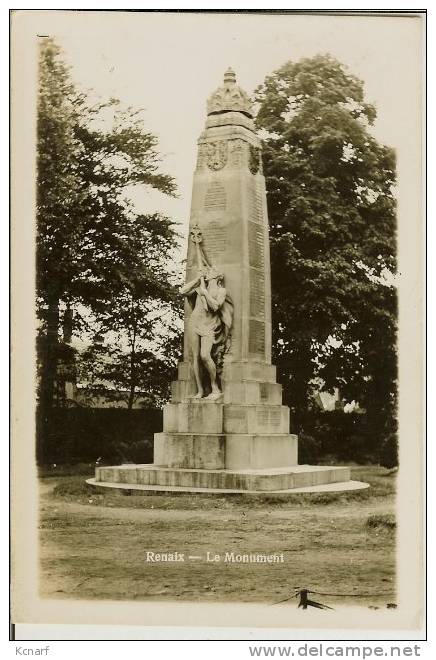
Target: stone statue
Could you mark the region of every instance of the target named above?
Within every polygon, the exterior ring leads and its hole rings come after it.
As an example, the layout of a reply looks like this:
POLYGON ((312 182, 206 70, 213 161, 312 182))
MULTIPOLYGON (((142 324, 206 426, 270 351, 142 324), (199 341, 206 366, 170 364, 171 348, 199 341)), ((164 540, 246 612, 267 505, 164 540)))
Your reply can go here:
POLYGON ((197 387, 197 394, 192 398, 201 399, 205 393, 205 384, 202 377, 201 364, 205 367, 210 379, 210 394, 206 397, 209 401, 218 399, 222 393, 219 386, 219 381, 225 352, 229 349, 230 341, 230 333, 233 316, 233 307, 224 286, 224 278, 220 270, 212 266, 199 268, 197 277, 186 284, 181 290, 181 294, 187 297, 193 309, 187 327, 189 345, 192 352, 194 373, 197 387))

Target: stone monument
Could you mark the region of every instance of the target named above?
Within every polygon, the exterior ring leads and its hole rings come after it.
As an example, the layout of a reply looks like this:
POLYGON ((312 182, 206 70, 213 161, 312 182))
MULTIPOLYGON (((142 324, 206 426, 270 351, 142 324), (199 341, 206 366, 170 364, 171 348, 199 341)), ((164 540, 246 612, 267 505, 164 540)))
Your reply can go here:
POLYGON ((246 492, 279 492, 320 489, 347 489, 359 486, 358 482, 350 482, 350 470, 346 467, 298 465, 298 437, 289 433, 289 409, 282 404, 281 385, 276 382, 275 366, 271 364, 271 297, 269 244, 265 181, 262 171, 261 144, 255 132, 251 104, 247 94, 237 85, 234 71, 227 69, 223 83, 208 99, 206 124, 198 142, 198 158, 194 175, 187 260, 186 284, 181 291, 185 298, 184 358, 178 367, 178 379, 172 383, 171 401, 164 407, 162 432, 155 435, 153 464, 98 467, 92 484, 133 489, 246 492))

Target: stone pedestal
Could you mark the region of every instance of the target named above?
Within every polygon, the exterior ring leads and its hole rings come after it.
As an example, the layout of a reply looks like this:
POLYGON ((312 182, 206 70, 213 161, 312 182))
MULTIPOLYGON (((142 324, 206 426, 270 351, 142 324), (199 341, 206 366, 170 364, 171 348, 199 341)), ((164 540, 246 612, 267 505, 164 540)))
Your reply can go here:
POLYGON ((96 468, 95 480, 89 481, 94 485, 117 487, 139 492, 146 490, 194 492, 263 493, 288 493, 355 489, 367 485, 350 481, 350 469, 342 467, 298 465, 298 437, 289 433, 289 409, 281 402, 281 386, 275 382, 275 367, 264 363, 231 363, 226 365, 222 381, 223 395, 219 400, 193 399, 195 384, 190 362, 181 362, 178 369, 179 379, 172 383, 172 399, 164 408, 163 431, 154 435, 154 463, 150 465, 130 465, 96 468))
POLYGON ((163 432, 155 435, 154 454, 154 465, 162 467, 220 470, 257 470, 269 468, 287 468, 298 465, 298 437, 289 433, 289 409, 282 405, 281 386, 275 382, 275 369, 271 364, 252 362, 228 362, 224 369, 222 381, 223 396, 216 401, 192 398, 195 388, 195 382, 191 364, 183 361, 178 368, 179 379, 172 383, 172 401, 164 407, 163 432))

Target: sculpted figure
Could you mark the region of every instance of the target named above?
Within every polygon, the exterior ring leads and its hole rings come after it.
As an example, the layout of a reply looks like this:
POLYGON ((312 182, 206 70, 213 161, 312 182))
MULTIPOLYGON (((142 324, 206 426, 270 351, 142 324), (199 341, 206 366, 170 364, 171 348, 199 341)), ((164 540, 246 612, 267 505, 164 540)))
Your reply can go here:
POLYGON ((194 398, 203 398, 205 391, 205 387, 203 382, 201 364, 205 367, 210 379, 210 393, 206 398, 213 401, 222 395, 218 382, 225 353, 229 347, 233 308, 224 286, 224 278, 219 269, 212 267, 204 269, 199 269, 198 276, 193 280, 187 283, 181 290, 181 294, 187 297, 193 310, 188 323, 187 331, 193 358, 193 366, 197 388, 197 393, 194 398))

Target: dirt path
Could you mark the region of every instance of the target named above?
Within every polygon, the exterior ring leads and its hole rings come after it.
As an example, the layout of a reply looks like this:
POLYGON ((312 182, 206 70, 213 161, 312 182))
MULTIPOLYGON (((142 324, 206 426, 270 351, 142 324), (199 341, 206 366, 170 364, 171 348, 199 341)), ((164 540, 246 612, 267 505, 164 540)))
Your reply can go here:
POLYGON ((83 487, 85 477, 44 479, 41 484, 40 548, 41 566, 41 595, 52 598, 203 601, 208 602, 276 602, 295 584, 325 592, 345 593, 370 592, 374 597, 358 605, 383 607, 394 598, 395 560, 395 534, 387 529, 369 529, 366 523, 369 515, 391 513, 394 508, 392 491, 387 493, 384 481, 375 498, 321 502, 294 501, 265 502, 265 506, 240 499, 202 499, 186 496, 175 497, 159 494, 148 496, 123 496, 112 494, 97 494, 83 487), (225 559, 227 553, 283 553, 283 563, 228 563, 225 559), (179 551, 186 554, 184 563, 150 563, 147 559, 147 551, 159 553, 179 551), (217 554, 221 559, 211 564, 206 557, 208 552, 217 554), (61 496, 52 492, 57 484, 63 485, 61 496))
POLYGON ((99 504, 97 500, 90 496, 87 504, 51 499, 52 492, 58 481, 49 484, 41 483, 42 511, 54 510, 58 513, 75 514, 91 517, 99 516, 108 519, 118 519, 124 521, 140 522, 155 521, 188 521, 193 519, 206 521, 211 519, 212 511, 214 520, 229 521, 239 521, 243 516, 252 519, 268 516, 278 519, 293 520, 298 510, 298 515, 308 520, 315 517, 336 518, 340 517, 345 518, 367 516, 380 513, 394 513, 395 509, 394 503, 383 500, 379 501, 353 503, 352 505, 337 504, 323 505, 313 505, 308 509, 301 510, 297 507, 288 509, 268 507, 260 509, 242 505, 232 509, 168 509, 147 507, 141 508, 133 508, 99 504))

